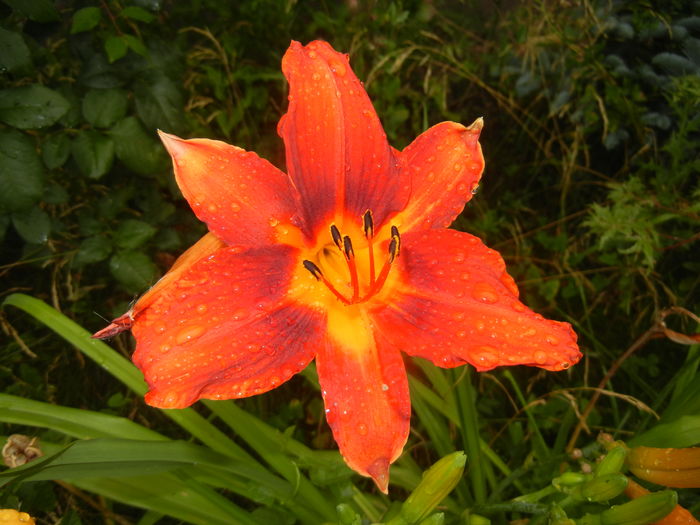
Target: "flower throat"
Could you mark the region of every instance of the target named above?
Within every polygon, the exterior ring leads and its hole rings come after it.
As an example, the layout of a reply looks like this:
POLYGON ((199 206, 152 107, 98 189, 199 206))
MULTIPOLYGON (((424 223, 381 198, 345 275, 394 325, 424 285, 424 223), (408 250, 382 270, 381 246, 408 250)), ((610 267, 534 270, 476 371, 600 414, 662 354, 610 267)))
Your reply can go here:
POLYGON ((377 275, 374 253, 374 225, 371 211, 367 210, 363 216, 363 227, 364 235, 367 241, 369 281, 364 294, 361 291, 361 283, 352 242, 349 236, 343 236, 339 230, 333 223, 330 227, 330 232, 333 243, 343 256, 348 269, 352 294, 348 297, 339 291, 326 277, 319 266, 310 260, 304 260, 303 265, 318 281, 322 282, 339 301, 346 305, 362 303, 368 300, 379 292, 387 280, 392 264, 400 252, 400 236, 396 226, 390 226, 391 237, 388 247, 388 251, 383 264, 377 275))

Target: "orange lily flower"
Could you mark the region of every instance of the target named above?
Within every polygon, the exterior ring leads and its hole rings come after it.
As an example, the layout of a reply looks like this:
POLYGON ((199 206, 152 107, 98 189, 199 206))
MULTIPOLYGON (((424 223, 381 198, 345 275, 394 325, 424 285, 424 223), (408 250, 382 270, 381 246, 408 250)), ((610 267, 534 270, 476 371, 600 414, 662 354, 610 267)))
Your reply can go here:
POLYGON ((475 191, 485 165, 478 140, 482 118, 467 127, 448 121, 430 128, 401 152, 391 148, 368 96, 344 56, 320 40, 305 46, 293 41, 281 64, 290 86, 289 108, 277 127, 286 147, 287 175, 251 152, 211 139, 184 140, 161 132, 162 140, 173 159, 176 181, 198 218, 206 223, 210 232, 184 254, 169 272, 126 313, 94 337, 108 337, 131 327, 137 343, 133 358, 149 385, 146 402, 160 408, 184 408, 199 399, 230 399, 260 394, 281 385, 315 359, 328 422, 346 463, 360 474, 371 477, 387 493, 389 466, 401 453, 409 432, 410 404, 407 378, 401 352, 428 359, 442 368, 470 364, 482 372, 501 365, 532 365, 555 371, 568 368, 581 358, 570 324, 546 320, 518 301, 518 290, 500 255, 472 235, 447 229, 475 191))

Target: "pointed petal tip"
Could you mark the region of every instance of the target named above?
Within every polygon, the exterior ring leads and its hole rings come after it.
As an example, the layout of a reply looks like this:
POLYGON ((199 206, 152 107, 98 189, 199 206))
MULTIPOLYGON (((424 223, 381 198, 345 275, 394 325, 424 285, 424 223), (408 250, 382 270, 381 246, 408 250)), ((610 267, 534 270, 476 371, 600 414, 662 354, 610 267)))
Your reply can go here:
POLYGON ((158 135, 169 154, 172 156, 182 149, 180 146, 184 141, 179 137, 175 135, 166 133, 161 130, 157 130, 158 135))
POLYGON ((483 117, 479 117, 471 124, 465 128, 469 131, 479 133, 483 128, 484 123, 484 119, 483 117))
POLYGON ((377 486, 382 493, 388 494, 389 474, 389 460, 386 458, 379 458, 366 469, 368 474, 374 481, 377 486))

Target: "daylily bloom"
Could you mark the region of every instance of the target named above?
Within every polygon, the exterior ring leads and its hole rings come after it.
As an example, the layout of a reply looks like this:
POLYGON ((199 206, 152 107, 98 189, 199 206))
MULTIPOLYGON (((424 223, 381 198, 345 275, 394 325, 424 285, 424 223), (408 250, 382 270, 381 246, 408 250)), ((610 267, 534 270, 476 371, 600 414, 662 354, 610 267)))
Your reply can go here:
POLYGON ((290 86, 289 108, 277 127, 286 147, 287 174, 253 153, 210 139, 183 139, 161 132, 162 140, 173 159, 176 181, 198 218, 206 223, 210 232, 178 259, 172 269, 126 313, 94 337, 106 337, 131 328, 138 344, 133 358, 149 385, 146 402, 161 408, 183 408, 200 399, 230 399, 260 394, 281 385, 315 359, 328 422, 346 463, 360 474, 372 477, 381 490, 387 492, 389 466, 401 453, 409 432, 410 404, 406 372, 401 352, 430 360, 441 368, 470 364, 482 372, 501 365, 531 365, 554 371, 566 369, 581 358, 570 324, 546 320, 518 301, 518 290, 500 255, 472 235, 447 229, 474 193, 485 166, 478 140, 482 118, 467 127, 448 121, 430 128, 401 152, 391 148, 368 96, 344 55, 318 40, 305 46, 293 41, 281 64, 290 86))

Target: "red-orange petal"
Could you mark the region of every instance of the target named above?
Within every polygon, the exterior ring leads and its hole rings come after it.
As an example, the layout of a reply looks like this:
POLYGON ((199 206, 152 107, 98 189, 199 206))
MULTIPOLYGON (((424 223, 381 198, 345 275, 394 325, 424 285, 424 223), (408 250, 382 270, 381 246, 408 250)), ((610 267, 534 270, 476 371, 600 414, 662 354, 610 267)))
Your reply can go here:
POLYGON ((483 125, 483 119, 477 119, 469 128, 453 122, 444 122, 434 126, 424 132, 402 151, 399 158, 401 178, 411 178, 411 194, 408 206, 391 221, 397 225, 402 233, 415 229, 442 228, 449 226, 461 212, 476 190, 484 168, 484 160, 478 138, 483 125))
POLYGON ((184 272, 201 259, 207 257, 226 245, 212 233, 207 233, 177 259, 169 271, 134 304, 125 314, 115 319, 105 328, 93 334, 93 338, 102 339, 111 337, 131 328, 136 317, 156 299, 166 289, 174 284, 184 272))
POLYGON ((565 369, 578 362, 581 356, 576 341, 576 335, 569 324, 545 319, 519 302, 515 283, 505 270, 505 264, 497 252, 486 247, 478 238, 468 234, 444 229, 438 229, 402 235, 402 252, 397 261, 399 281, 386 307, 375 312, 373 317, 378 329, 393 344, 410 355, 426 358, 443 367, 454 367, 468 362, 481 372, 502 365, 531 365, 554 371, 565 369))
POLYGON ((273 243, 276 237, 274 228, 280 224, 298 221, 296 194, 286 174, 255 154, 220 141, 205 139, 194 139, 186 140, 161 132, 160 136, 172 158, 176 180, 184 196, 199 219, 206 223, 210 231, 230 245, 259 246, 273 243))
POLYGON ((317 356, 317 368, 326 410, 326 417, 342 455, 349 466, 362 475, 371 477, 382 492, 387 493, 390 464, 398 458, 408 437, 410 421, 410 403, 406 373, 400 352, 381 341, 375 340, 373 331, 364 315, 350 307, 346 313, 330 312, 329 321, 329 337, 326 345, 320 347, 317 356), (332 323, 342 323, 342 326, 332 326, 332 323))
POLYGON ((172 286, 168 287, 136 318, 132 330, 138 344, 132 360, 142 371, 150 388, 145 400, 151 405, 162 408, 183 408, 201 398, 220 399, 243 397, 261 393, 276 387, 306 366, 325 337, 325 319, 322 313, 291 301, 286 293, 298 255, 295 249, 282 245, 240 252, 236 247, 226 247, 200 261, 184 272, 172 286))
POLYGON ((401 185, 393 151, 388 145, 384 131, 364 88, 351 69, 346 55, 336 52, 327 42, 316 41, 304 46, 294 41, 283 58, 282 69, 290 84, 289 109, 280 122, 278 130, 285 143, 288 173, 300 194, 304 215, 312 235, 333 221, 342 229, 343 215, 359 221, 368 209, 372 211, 377 230, 383 224, 388 215, 404 207, 408 194, 408 181, 401 185))

